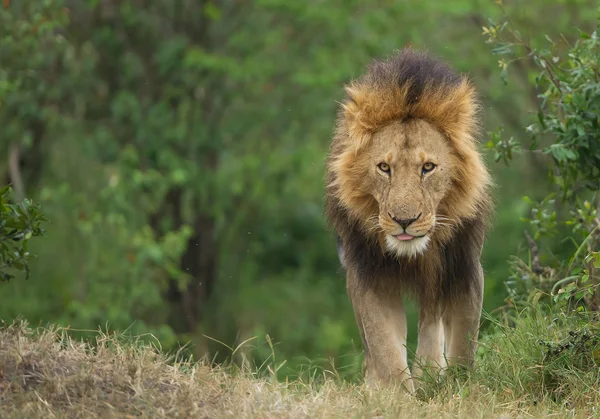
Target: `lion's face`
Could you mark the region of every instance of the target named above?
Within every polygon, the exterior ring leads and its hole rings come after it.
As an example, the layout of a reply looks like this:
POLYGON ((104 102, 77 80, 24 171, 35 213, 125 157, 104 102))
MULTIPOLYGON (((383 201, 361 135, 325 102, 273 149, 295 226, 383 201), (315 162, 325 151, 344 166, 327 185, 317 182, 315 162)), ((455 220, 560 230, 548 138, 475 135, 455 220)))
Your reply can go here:
POLYGON ((373 195, 379 206, 378 223, 383 231, 388 248, 400 255, 413 255, 425 251, 436 225, 439 204, 446 194, 450 186, 450 171, 452 164, 450 149, 441 133, 422 120, 413 120, 402 124, 398 123, 390 124, 374 134, 370 147, 366 150, 364 158, 372 163, 368 173, 373 195))
POLYGON ((393 122, 375 132, 366 146, 357 153, 349 152, 341 159, 345 162, 339 166, 342 174, 342 200, 359 210, 358 216, 363 219, 366 229, 371 232, 378 232, 388 250, 400 256, 413 256, 424 252, 437 229, 451 222, 440 205, 452 187, 453 169, 456 164, 456 158, 446 138, 430 124, 423 120, 413 119, 405 122, 393 122))

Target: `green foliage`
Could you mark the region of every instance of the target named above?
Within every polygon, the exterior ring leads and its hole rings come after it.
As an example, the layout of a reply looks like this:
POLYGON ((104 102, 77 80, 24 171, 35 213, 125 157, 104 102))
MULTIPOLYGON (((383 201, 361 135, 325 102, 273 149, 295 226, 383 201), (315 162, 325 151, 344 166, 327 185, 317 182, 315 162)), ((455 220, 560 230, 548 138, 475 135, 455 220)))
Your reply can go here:
POLYGON ((68 11, 61 6, 63 2, 40 1, 38 2, 14 2, 8 7, 0 8, 0 83, 0 125, 2 129, 0 145, 0 152, 5 153, 9 145, 20 142, 25 149, 34 147, 35 132, 41 120, 55 123, 58 117, 56 104, 70 93, 54 83, 53 78, 48 76, 61 70, 56 59, 67 52, 68 44, 61 32, 67 22, 68 11))
POLYGON ((500 126, 490 133, 490 138, 486 145, 493 153, 495 163, 501 160, 507 165, 513 158, 513 153, 517 153, 520 152, 520 144, 512 135, 508 138, 502 135, 504 127, 500 126))
POLYGON ((10 201, 11 190, 10 186, 5 186, 0 191, 0 281, 7 281, 15 277, 14 272, 24 272, 26 279, 29 278, 30 273, 28 261, 32 256, 28 250, 30 238, 38 236, 42 236, 44 232, 41 226, 43 222, 48 221, 44 214, 41 211, 39 204, 34 204, 30 199, 25 199, 20 203, 17 204, 10 201))
MULTIPOLYGON (((552 157, 556 170, 553 179, 566 197, 572 197, 584 186, 597 191, 600 187, 600 145, 597 140, 600 133, 600 124, 597 117, 600 112, 600 75, 598 65, 598 58, 600 54, 599 27, 590 34, 580 31, 580 37, 573 46, 565 47, 546 36, 549 48, 536 49, 524 41, 520 32, 506 21, 500 25, 491 22, 491 26, 483 29, 488 38, 487 42, 493 44, 492 53, 503 56, 499 63, 505 79, 508 66, 522 57, 518 54, 523 49, 540 70, 535 79, 535 84, 539 91, 540 102, 536 120, 525 129, 531 139, 530 150, 536 150, 552 157), (540 141, 540 138, 553 138, 551 143, 540 141)), ((511 160, 514 149, 518 144, 512 138, 507 141, 497 138, 494 144, 499 159, 511 160)))
MULTIPOLYGON (((547 48, 537 48, 527 41, 509 19, 498 25, 490 20, 490 27, 483 27, 488 43, 493 45, 492 52, 502 57, 499 62, 505 82, 509 66, 524 58, 521 54, 526 53, 538 69, 535 81, 540 100, 536 120, 525 129, 531 139, 528 151, 550 156, 552 161, 548 177, 562 196, 562 208, 558 208, 552 193, 537 204, 527 197, 527 202, 532 206, 531 217, 524 219, 534 231, 534 238, 528 237, 532 260, 528 265, 516 258, 513 266, 511 298, 515 301, 526 298, 537 288, 550 292, 555 302, 562 306, 583 301, 586 306, 594 311, 600 309, 600 299, 595 292, 600 282, 597 269, 593 262, 596 248, 600 242, 599 225, 600 196, 590 196, 590 190, 597 193, 600 187, 600 125, 598 118, 600 111, 600 74, 598 66, 600 59, 600 24, 590 35, 580 30, 579 39, 572 45, 554 41, 546 34, 547 48), (548 246, 539 250, 536 241, 568 234, 575 248, 566 256, 547 258, 551 251, 548 246), (595 207, 586 198, 598 200, 595 207), (545 267, 540 259, 545 259, 545 267)), ((508 162, 521 146, 511 137, 508 141, 495 134, 487 146, 495 151, 496 159, 508 162)))

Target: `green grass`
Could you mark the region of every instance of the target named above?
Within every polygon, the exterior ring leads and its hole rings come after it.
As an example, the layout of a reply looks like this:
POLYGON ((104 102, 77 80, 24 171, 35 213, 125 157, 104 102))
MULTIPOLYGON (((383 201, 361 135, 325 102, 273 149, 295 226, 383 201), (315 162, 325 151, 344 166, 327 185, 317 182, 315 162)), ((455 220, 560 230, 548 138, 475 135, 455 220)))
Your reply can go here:
POLYGON ((308 375, 309 378, 284 382, 274 379, 279 362, 259 367, 209 366, 207 362, 193 362, 162 354, 145 339, 130 340, 121 335, 98 333, 94 342, 86 343, 73 339, 66 330, 56 327, 32 329, 24 322, 19 321, 0 327, 0 418, 96 417, 146 417, 150 418, 193 417, 271 417, 275 418, 322 417, 507 417, 600 417, 600 325, 588 319, 560 314, 546 315, 540 310, 530 309, 501 323, 494 319, 490 332, 482 336, 477 367, 471 372, 449 371, 442 377, 430 376, 424 390, 411 396, 392 389, 375 389, 340 379, 334 370, 308 375))

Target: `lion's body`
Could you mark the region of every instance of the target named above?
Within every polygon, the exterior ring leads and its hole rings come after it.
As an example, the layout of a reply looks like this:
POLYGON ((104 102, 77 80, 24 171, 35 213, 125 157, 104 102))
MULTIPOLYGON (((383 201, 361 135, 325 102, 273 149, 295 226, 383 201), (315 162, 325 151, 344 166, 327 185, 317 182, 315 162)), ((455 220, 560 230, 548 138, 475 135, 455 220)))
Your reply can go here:
MULTIPOLYGON (((374 63, 365 75, 346 88, 348 98, 340 110, 328 160, 326 207, 328 219, 338 236, 338 251, 347 275, 347 288, 361 334, 366 357, 366 376, 368 380, 401 381, 411 390, 413 386, 406 359, 406 322, 402 305, 402 296, 409 293, 417 297, 420 306, 418 360, 444 367, 444 350, 449 362, 462 361, 469 364, 473 361, 483 293, 483 276, 480 261, 485 232, 492 206, 489 194, 490 177, 477 150, 477 104, 473 87, 443 64, 423 54, 405 50, 384 61, 374 63)), ((413 375, 418 374, 419 368, 413 366, 413 375)))

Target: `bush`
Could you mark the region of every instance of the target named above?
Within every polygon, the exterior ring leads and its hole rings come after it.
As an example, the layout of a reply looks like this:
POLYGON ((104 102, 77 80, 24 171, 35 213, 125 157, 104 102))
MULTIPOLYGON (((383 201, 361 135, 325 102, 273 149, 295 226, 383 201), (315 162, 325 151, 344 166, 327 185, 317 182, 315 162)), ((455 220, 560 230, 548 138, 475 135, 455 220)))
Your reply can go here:
POLYGON ((443 376, 430 372, 426 377, 427 384, 419 393, 420 399, 437 401, 442 404, 449 398, 472 398, 476 392, 483 392, 508 399, 522 407, 541 405, 555 405, 573 409, 579 409, 597 404, 598 391, 588 391, 597 388, 600 383, 600 325, 591 319, 590 313, 574 313, 558 312, 550 314, 556 307, 530 304, 523 310, 515 311, 501 320, 487 315, 487 319, 492 325, 493 333, 484 334, 479 343, 477 368, 470 372, 450 368, 443 376))
POLYGON ((39 204, 33 204, 31 200, 25 199, 19 204, 11 203, 10 196, 12 191, 10 186, 6 186, 0 190, 0 281, 7 281, 14 278, 16 272, 23 272, 27 280, 29 276, 28 260, 32 257, 28 250, 29 240, 33 237, 43 235, 44 230, 41 227, 42 222, 48 221, 40 209, 39 204))
POLYGON ((600 188, 600 112, 600 25, 590 35, 580 30, 579 38, 572 46, 563 40, 556 42, 546 35, 547 47, 538 48, 524 38, 508 17, 504 22, 497 24, 492 21, 483 30, 493 48, 492 52, 500 56, 499 64, 504 82, 508 81, 508 68, 517 61, 528 60, 526 65, 534 65, 535 83, 540 101, 536 119, 525 130, 530 138, 529 147, 524 147, 514 138, 503 138, 500 129, 495 132, 487 146, 494 151, 496 161, 502 160, 508 163, 516 153, 530 152, 538 159, 545 159, 549 167, 549 182, 557 191, 537 203, 525 198, 532 207, 530 218, 523 220, 528 222, 533 234, 526 233, 529 251, 527 263, 516 257, 512 263, 512 278, 508 284, 512 306, 526 300, 535 292, 537 299, 551 296, 553 301, 561 306, 596 311, 600 310, 600 292, 596 292, 599 285, 600 254, 597 250, 600 243, 600 197, 597 192, 600 188), (557 240, 561 235, 569 240, 557 240), (564 248, 570 242, 573 246, 564 248))

